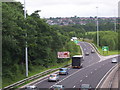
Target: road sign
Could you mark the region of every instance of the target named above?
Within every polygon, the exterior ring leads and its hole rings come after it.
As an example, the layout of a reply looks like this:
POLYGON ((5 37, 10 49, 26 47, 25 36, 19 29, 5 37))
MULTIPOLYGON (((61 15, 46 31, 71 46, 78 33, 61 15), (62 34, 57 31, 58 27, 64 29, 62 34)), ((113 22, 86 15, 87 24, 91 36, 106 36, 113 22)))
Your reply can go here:
POLYGON ((58 52, 58 58, 70 58, 70 52, 66 51, 67 52, 58 52))
POLYGON ((102 49, 104 51, 108 51, 109 50, 108 46, 103 46, 102 49))

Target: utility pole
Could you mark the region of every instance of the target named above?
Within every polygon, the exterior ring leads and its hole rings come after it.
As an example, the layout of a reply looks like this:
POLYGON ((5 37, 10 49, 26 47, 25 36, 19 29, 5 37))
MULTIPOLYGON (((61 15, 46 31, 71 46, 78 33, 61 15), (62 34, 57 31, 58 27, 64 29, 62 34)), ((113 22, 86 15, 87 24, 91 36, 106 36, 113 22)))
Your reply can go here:
MULTIPOLYGON (((25 52, 25 56, 26 68, 26 77, 28 77, 28 50, 27 46, 27 42, 26 40, 25 52)), ((26 4, 25 0, 24 1, 24 19, 26 19, 26 4)), ((26 38, 27 36, 27 31, 26 33, 26 38)))
POLYGON ((99 28, 98 15, 98 7, 96 7, 97 11, 97 24, 96 22, 97 26, 97 45, 99 48, 99 28))

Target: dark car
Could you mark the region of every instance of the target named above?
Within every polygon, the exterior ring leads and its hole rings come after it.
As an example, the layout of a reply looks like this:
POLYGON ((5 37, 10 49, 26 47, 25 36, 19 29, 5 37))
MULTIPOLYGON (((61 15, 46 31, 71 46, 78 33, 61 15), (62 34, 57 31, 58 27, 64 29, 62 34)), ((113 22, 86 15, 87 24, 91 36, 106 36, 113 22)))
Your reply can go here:
POLYGON ((81 84, 80 86, 80 90, 92 90, 92 86, 89 84, 81 84))
POLYGON ((68 73, 68 68, 60 68, 59 70, 59 74, 67 75, 68 73))

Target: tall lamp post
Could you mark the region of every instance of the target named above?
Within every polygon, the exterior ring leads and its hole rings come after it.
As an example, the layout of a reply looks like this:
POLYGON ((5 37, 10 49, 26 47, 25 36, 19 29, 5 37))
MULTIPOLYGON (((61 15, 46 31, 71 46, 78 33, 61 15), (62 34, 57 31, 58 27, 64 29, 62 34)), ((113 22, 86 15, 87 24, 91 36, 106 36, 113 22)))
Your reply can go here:
MULTIPOLYGON (((28 77, 28 50, 27 46, 27 42, 26 40, 25 52, 25 56, 26 68, 26 77, 28 77)), ((26 4, 25 0, 24 1, 24 19, 26 19, 26 4)), ((26 33, 26 38, 27 36, 27 31, 26 33)))
POLYGON ((98 23, 99 25, 98 18, 98 7, 96 7, 97 11, 97 23, 96 21, 97 27, 97 45, 99 48, 99 27, 98 23))
POLYGON ((115 16, 114 23, 114 29, 116 33, 116 18, 115 16))

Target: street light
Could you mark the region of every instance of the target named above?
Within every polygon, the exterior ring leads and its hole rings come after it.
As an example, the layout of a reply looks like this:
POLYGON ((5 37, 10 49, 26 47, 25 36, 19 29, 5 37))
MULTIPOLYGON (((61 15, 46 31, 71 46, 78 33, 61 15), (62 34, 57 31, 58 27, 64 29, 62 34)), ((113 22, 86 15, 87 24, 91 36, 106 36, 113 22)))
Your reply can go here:
MULTIPOLYGON (((27 42, 26 40, 25 52, 25 56, 26 68, 26 77, 28 77, 28 50, 27 46, 27 42)), ((24 1, 24 19, 26 19, 26 4, 25 0, 24 1)), ((27 38, 27 34, 26 32, 26 36, 27 38)))
POLYGON ((98 23, 99 25, 98 18, 98 7, 96 7, 97 11, 97 23, 96 21, 97 27, 97 45, 99 48, 99 27, 98 23))
POLYGON ((114 23, 114 29, 116 33, 116 18, 115 16, 114 23))

